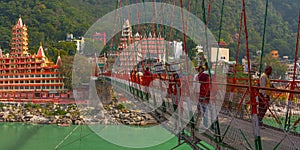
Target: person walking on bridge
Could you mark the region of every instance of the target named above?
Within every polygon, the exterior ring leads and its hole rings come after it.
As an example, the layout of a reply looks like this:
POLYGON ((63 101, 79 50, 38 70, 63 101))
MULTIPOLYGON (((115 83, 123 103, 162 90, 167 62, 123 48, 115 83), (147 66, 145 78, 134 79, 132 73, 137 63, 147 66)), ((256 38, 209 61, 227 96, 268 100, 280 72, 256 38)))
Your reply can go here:
POLYGON ((209 80, 210 82, 209 73, 207 72, 208 68, 207 62, 204 67, 199 67, 198 81, 200 82, 200 89, 199 96, 198 111, 201 115, 203 118, 203 124, 205 128, 208 128, 209 124, 208 117, 208 110, 207 110, 209 105, 210 97, 210 87, 209 80))
POLYGON ((152 75, 150 71, 150 67, 146 67, 146 70, 144 72, 144 83, 146 90, 145 88, 146 92, 146 99, 149 100, 150 93, 149 90, 150 92, 149 87, 152 80, 152 75))
MULTIPOLYGON (((259 121, 259 125, 262 129, 263 123, 263 119, 269 107, 270 96, 272 91, 268 90, 264 90, 260 89, 259 92, 260 92, 259 105, 258 111, 259 111, 258 117, 259 121)), ((271 66, 267 66, 265 70, 265 73, 262 74, 260 78, 260 87, 271 88, 271 84, 269 76, 270 76, 272 72, 272 68, 271 66)))
POLYGON ((148 67, 146 67, 146 70, 144 72, 144 83, 146 87, 147 85, 147 88, 150 84, 152 79, 152 75, 150 71, 150 68, 148 67))

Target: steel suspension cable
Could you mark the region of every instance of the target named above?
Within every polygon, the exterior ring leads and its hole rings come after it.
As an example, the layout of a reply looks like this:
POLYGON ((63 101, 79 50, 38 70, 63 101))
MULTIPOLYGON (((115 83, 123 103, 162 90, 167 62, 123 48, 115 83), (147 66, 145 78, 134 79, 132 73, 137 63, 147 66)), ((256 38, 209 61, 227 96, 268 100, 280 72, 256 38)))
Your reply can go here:
POLYGON ((210 16, 211 4, 212 0, 209 0, 208 5, 207 11, 206 24, 207 29, 208 27, 208 25, 210 16))
MULTIPOLYGON (((238 44, 236 52, 236 57, 235 61, 236 59, 236 63, 237 65, 239 61, 238 58, 240 49, 241 39, 242 29, 243 25, 242 21, 243 23, 243 12, 242 10, 240 17, 240 25, 238 39, 238 44)), ((235 70, 235 76, 236 74, 236 68, 235 70)))
MULTIPOLYGON (((208 61, 207 59, 206 61, 208 65, 208 69, 207 67, 208 70, 209 76, 210 81, 208 82, 212 82, 211 73, 211 65, 210 56, 210 52, 208 51, 211 51, 207 48, 209 48, 208 45, 208 28, 207 24, 206 11, 205 4, 205 0, 202 0, 202 4, 203 18, 204 24, 206 25, 205 30, 205 34, 204 47, 203 45, 204 49, 204 53, 203 58, 205 54, 206 51, 207 53, 207 57, 208 61)), ((203 59, 204 61, 204 58, 203 59)))
MULTIPOLYGON (((194 22, 196 22, 195 20, 196 20, 196 17, 198 17, 198 11, 197 12, 198 0, 196 0, 194 7, 195 6, 195 16, 196 16, 194 19, 194 22)), ((192 37, 194 38, 195 37, 195 31, 194 31, 194 28, 192 28, 193 31, 192 32, 192 37)), ((199 64, 199 60, 198 60, 198 63, 196 64, 201 65, 199 64)), ((199 57, 199 54, 198 54, 198 57, 199 57)), ((200 46, 200 45, 199 46, 200 46)), ((199 59, 199 58, 198 58, 199 59)))
MULTIPOLYGON (((119 12, 119 17, 120 25, 121 33, 122 31, 122 25, 123 25, 122 21, 123 23, 122 18, 122 0, 118 0, 119 2, 119 9, 120 7, 119 12)), ((118 38, 119 40, 121 35, 122 35, 122 32, 120 36, 120 34, 117 35, 119 35, 118 38)), ((119 53, 120 55, 120 50, 119 53)))
MULTIPOLYGON (((240 48, 242 29, 243 23, 242 25, 243 17, 243 12, 241 12, 240 19, 240 25, 238 39, 238 44, 236 52, 236 64, 234 65, 233 84, 236 84, 237 81, 236 76, 237 72, 238 60, 238 56, 240 49, 240 48)), ((229 97, 230 104, 233 100, 234 96, 235 86, 232 86, 230 90, 230 99, 229 97)))
MULTIPOLYGON (((238 63, 238 53, 240 49, 240 41, 242 32, 242 28, 243 24, 242 25, 243 17, 243 12, 242 10, 240 17, 240 26, 238 40, 238 46, 236 52, 236 63, 234 68, 234 72, 233 83, 231 84, 235 85, 237 80, 236 79, 236 67, 238 63)), ((233 115, 231 116, 234 116, 240 111, 241 107, 241 106, 246 95, 248 91, 248 90, 247 88, 245 92, 244 92, 237 108, 237 112, 234 114, 230 113, 233 115)), ((231 101, 228 103, 232 103, 234 96, 235 86, 231 86, 230 93, 229 101, 231 101)), ((222 136, 222 143, 224 139, 226 134, 230 127, 231 123, 233 120, 232 118, 231 122, 230 122, 222 136)), ((248 142, 246 138, 244 137, 246 140, 246 141, 250 148, 251 146, 249 142, 248 142)), ((243 134, 242 131, 241 133, 243 134)), ((231 104, 230 105, 231 107, 231 104)))
MULTIPOLYGON (((236 63, 234 69, 234 70, 233 84, 236 84, 236 79, 237 69, 236 71, 238 64, 238 57, 240 49, 241 38, 243 23, 242 25, 243 17, 243 12, 241 12, 240 19, 240 25, 238 39, 238 44, 236 52, 236 63)), ((233 93, 235 88, 234 85, 231 89, 232 94, 233 93)))
POLYGON ((184 43, 183 50, 185 52, 186 58, 186 72, 189 78, 188 71, 188 53, 186 43, 187 40, 185 39, 187 38, 186 35, 187 32, 185 27, 184 18, 183 8, 183 4, 182 0, 180 0, 181 12, 182 26, 183 34, 184 38, 183 45, 184 43))
MULTIPOLYGON (((151 53, 152 51, 153 53, 156 48, 157 58, 160 58, 158 57, 159 55, 159 51, 157 47, 157 41, 158 41, 156 37, 157 27, 156 18, 156 14, 157 10, 156 9, 155 2, 156 1, 152 0, 152 4, 153 10, 152 9, 153 13, 152 11, 153 15, 153 23, 154 21, 153 28, 153 34, 151 38, 152 38, 151 41, 152 43, 153 41, 156 43, 152 44, 154 43, 150 44, 152 45, 151 49, 151 53)), ((152 60, 151 62, 151 56, 149 52, 149 58, 151 64, 152 60)))
MULTIPOLYGON (((208 61, 207 59, 206 61, 208 65, 208 67, 209 79, 210 85, 212 85, 212 77, 211 68, 212 64, 211 66, 210 56, 210 52, 208 45, 208 18, 210 18, 206 16, 205 2, 206 1, 202 0, 203 19, 205 26, 206 24, 205 31, 205 42, 204 51, 205 52, 207 52, 207 57, 208 61)), ((222 141, 220 133, 219 123, 218 121, 218 117, 216 117, 216 121, 212 123, 216 126, 215 129, 215 139, 216 143, 220 143, 222 141)), ((210 0, 208 5, 209 9, 209 13, 210 11, 210 5, 211 1, 210 0)), ((218 144, 217 149, 219 149, 219 145, 218 144)), ((204 52, 204 54, 203 56, 202 54, 203 58, 205 54, 204 52)))
POLYGON ((267 18, 268 12, 268 4, 269 0, 266 0, 265 14, 264 19, 264 25, 263 34, 262 45, 261 52, 260 61, 259 76, 261 76, 262 70, 262 62, 264 51, 265 39, 266 25, 267 18))
MULTIPOLYGON (((115 15, 115 21, 114 19, 115 23, 114 28, 114 34, 116 31, 117 26, 116 28, 117 24, 118 13, 116 10, 115 15)), ((115 37, 113 37, 111 41, 110 47, 112 48, 110 49, 113 49, 113 45, 115 37)), ((117 11, 118 7, 119 3, 118 5, 119 0, 116 0, 116 9, 117 11)))
MULTIPOLYGON (((166 0, 161 0, 161 3, 163 3, 161 6, 160 11, 161 9, 161 17, 162 15, 160 22, 159 31, 157 37, 159 41, 161 40, 161 36, 162 32, 165 37, 165 27, 163 24, 164 24, 164 9, 166 4, 166 0)), ((165 57, 168 57, 168 52, 167 50, 168 46, 167 48, 167 43, 168 42, 162 41, 166 43, 165 45, 166 47, 165 51, 162 52, 162 54, 165 54, 165 57)), ((165 38, 163 39, 166 40, 165 38)))
POLYGON ((222 24, 223 20, 223 16, 224 8, 224 1, 226 0, 222 0, 221 13, 220 23, 219 28, 218 42, 217 47, 218 45, 217 49, 216 62, 215 73, 217 71, 216 68, 217 70, 217 66, 218 60, 219 50, 220 46, 219 45, 221 40, 222 26, 223 22, 222 24))
MULTIPOLYGON (((188 31, 188 24, 189 14, 187 18, 186 24, 184 22, 183 4, 182 0, 180 0, 181 11, 182 27, 184 39, 183 43, 184 45, 183 50, 185 53, 185 62, 186 70, 185 68, 187 78, 186 79, 186 84, 187 84, 186 88, 188 88, 185 90, 190 91, 189 88, 190 75, 188 70, 189 64, 188 65, 189 60, 189 56, 186 44, 187 44, 186 35, 188 31), (184 26, 186 25, 186 27, 184 26)), ((190 13, 190 0, 188 0, 188 10, 190 13)), ((194 131, 192 128, 191 135, 194 136, 194 131)), ((184 104, 181 102, 183 101, 182 99, 179 103, 178 101, 179 105, 180 105, 184 104)), ((180 133, 179 135, 178 142, 180 139, 180 133)), ((194 119, 193 118, 189 118, 192 119, 194 122, 194 119)), ((177 93, 180 95, 180 92, 177 93)), ((182 107, 181 105, 180 107, 182 107)), ((179 114, 181 114, 180 112, 179 114)))
MULTIPOLYGON (((188 22, 190 14, 191 13, 189 13, 188 14, 186 23, 185 27, 186 25, 186 33, 188 30, 188 22)), ((189 12, 190 12, 191 6, 190 8, 191 3, 190 0, 188 0, 188 12, 189 12)))
POLYGON ((207 21, 206 18, 206 11, 205 4, 205 0, 202 0, 202 12, 203 10, 202 15, 203 19, 205 26, 207 21))
MULTIPOLYGON (((204 62, 204 57, 206 51, 207 53, 207 58, 210 59, 208 49, 207 51, 208 46, 208 42, 207 31, 207 26, 205 27, 205 31, 204 35, 205 33, 205 38, 203 46, 203 51, 204 49, 202 57, 203 62, 202 63, 204 62)), ((202 0, 202 14, 203 20, 205 25, 207 25, 206 15, 205 0, 202 0)), ((208 66, 209 67, 205 69, 208 69, 210 78, 211 78, 210 66, 210 62, 207 60, 206 59, 208 66)))
POLYGON ((156 33, 156 13, 155 4, 155 0, 152 0, 152 8, 153 20, 154 24, 153 25, 153 32, 156 33))
POLYGON ((247 20, 246 13, 245 0, 242 0, 242 6, 244 18, 244 29, 246 40, 246 48, 247 64, 249 69, 248 70, 248 77, 249 79, 248 84, 250 95, 251 104, 252 110, 251 109, 252 114, 253 128, 255 140, 255 148, 259 150, 261 150, 262 149, 261 140, 260 134, 258 126, 257 108, 257 106, 256 101, 254 93, 255 92, 252 86, 252 81, 250 67, 250 57, 249 52, 248 37, 247 20))
MULTIPOLYGON (((130 12, 130 8, 128 7, 127 11, 128 15, 128 19, 131 23, 130 19, 131 21, 131 17, 129 16, 131 16, 130 12)), ((128 0, 126 0, 126 5, 129 6, 129 4, 128 0)))
MULTIPOLYGON (((296 85, 295 81, 296 67, 296 63, 298 59, 299 42, 299 38, 300 34, 299 36, 300 26, 300 11, 299 9, 298 18, 298 27, 297 31, 296 46, 295 54, 294 59, 294 65, 293 76, 293 80, 291 84, 291 89, 289 90, 294 90, 294 89, 296 85)), ((290 125, 290 121, 292 120, 290 120, 292 113, 291 115, 291 110, 290 106, 293 98, 293 94, 291 93, 290 93, 288 101, 288 105, 287 110, 285 123, 285 127, 288 131, 288 129, 290 125)))
MULTIPOLYGON (((171 37, 173 37, 172 34, 173 28, 172 28, 174 16, 174 11, 176 3, 176 0, 173 1, 173 6, 171 19, 170 26, 170 35, 169 36, 171 41, 171 37)), ((172 38, 172 40, 173 40, 173 39, 172 38)))
MULTIPOLYGON (((215 77, 217 74, 217 65, 218 61, 219 49, 219 45, 221 37, 222 26, 223 22, 224 6, 224 0, 222 2, 221 13, 220 24, 219 29, 218 44, 216 59, 215 73, 215 77)), ((217 127, 215 129, 216 134, 219 135, 221 134, 219 126, 218 117, 215 119, 217 119, 215 123, 215 124, 217 127)), ((218 143, 222 141, 221 136, 217 136, 219 137, 216 137, 216 139, 218 143)), ((210 12, 210 4, 211 0, 210 0, 208 8, 208 12, 210 12)), ((209 16, 208 14, 207 21, 207 25, 206 25, 208 29, 208 22, 209 16)))
MULTIPOLYGON (((187 14, 186 25, 185 24, 186 28, 185 32, 186 31, 187 34, 188 30, 188 24, 190 16, 190 13, 191 5, 190 7, 191 3, 190 0, 188 0, 188 11, 189 13, 187 14)), ((187 49, 188 53, 187 51, 188 58, 191 56, 190 51, 191 50, 188 51, 187 49)))
MULTIPOLYGON (((124 21, 123 23, 124 17, 123 19, 123 14, 122 10, 123 12, 122 5, 122 0, 120 0, 119 4, 120 12, 119 10, 120 14, 119 17, 120 25, 120 29, 121 33, 119 35, 119 43, 121 38, 122 37, 123 25, 124 21)), ((122 52, 120 49, 119 52, 119 59, 121 59, 121 56, 120 58, 121 54, 124 59, 125 57, 125 53, 123 51, 125 44, 123 42, 122 45, 122 52)), ((122 66, 122 64, 124 65, 125 63, 123 59, 122 61, 120 60, 121 65, 120 63, 120 65, 121 69, 124 69, 122 66)), ((121 77, 120 74, 119 75, 118 73, 119 77, 121 77)), ((123 71, 125 70, 122 70, 123 71)))
POLYGON ((140 11, 138 7, 139 0, 136 0, 136 6, 138 17, 138 33, 140 30, 140 11))
MULTIPOLYGON (((130 57, 131 49, 132 49, 131 47, 132 41, 130 40, 132 40, 130 36, 130 34, 128 38, 127 37, 127 42, 128 46, 125 48, 127 48, 126 53, 127 54, 126 65, 127 68, 125 68, 125 76, 124 74, 125 78, 127 74, 128 76, 130 65, 129 63, 132 61, 129 61, 130 57)), ((128 18, 127 18, 129 22, 130 23, 131 23, 131 19, 130 15, 131 16, 129 7, 128 7, 129 5, 129 4, 128 0, 126 0, 126 4, 128 8, 127 8, 128 18)), ((132 33, 133 29, 132 27, 131 29, 131 33, 132 33)), ((132 26, 129 26, 129 30, 130 28, 132 26)), ((130 30, 129 31, 130 33, 130 30)))
MULTIPOLYGON (((132 55, 136 56, 134 59, 133 63, 134 65, 137 64, 138 56, 137 48, 136 47, 138 43, 136 43, 135 37, 136 39, 135 34, 133 37, 134 49, 133 53, 135 53, 132 55)), ((141 16, 140 11, 138 6, 139 0, 136 0, 136 7, 138 16, 138 20, 137 24, 138 22, 137 33, 139 33, 140 29, 140 14, 141 16)), ((139 38, 142 36, 139 35, 140 36, 136 38, 139 38)), ((131 68, 134 69, 134 66, 131 68)))
POLYGON ((164 17, 164 8, 166 4, 165 1, 167 0, 161 0, 160 2, 162 3, 161 8, 160 7, 162 17, 161 18, 159 27, 158 34, 161 33, 162 33, 163 29, 164 29, 163 25, 164 17))

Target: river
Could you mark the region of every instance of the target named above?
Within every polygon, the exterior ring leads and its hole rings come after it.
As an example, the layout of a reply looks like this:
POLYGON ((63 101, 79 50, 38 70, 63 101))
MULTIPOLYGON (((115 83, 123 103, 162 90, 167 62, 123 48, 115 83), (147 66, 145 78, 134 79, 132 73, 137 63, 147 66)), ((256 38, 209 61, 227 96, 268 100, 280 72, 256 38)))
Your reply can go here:
MULTIPOLYGON (((0 123, 0 134, 1 132, 0 141, 0 150, 54 150, 57 145, 68 135, 74 130, 74 132, 57 148, 60 150, 128 150, 132 148, 129 148, 118 146, 107 141, 100 137, 96 134, 90 130, 88 126, 84 125, 77 127, 77 129, 75 125, 68 127, 60 127, 56 125, 38 125, 19 123, 0 123), (73 129, 76 128, 76 130, 73 129)), ((175 137, 170 140, 162 144, 152 147, 142 148, 148 150, 169 150, 177 145, 177 138, 175 137)), ((187 144, 183 144, 174 150, 186 150, 191 149, 187 144)))

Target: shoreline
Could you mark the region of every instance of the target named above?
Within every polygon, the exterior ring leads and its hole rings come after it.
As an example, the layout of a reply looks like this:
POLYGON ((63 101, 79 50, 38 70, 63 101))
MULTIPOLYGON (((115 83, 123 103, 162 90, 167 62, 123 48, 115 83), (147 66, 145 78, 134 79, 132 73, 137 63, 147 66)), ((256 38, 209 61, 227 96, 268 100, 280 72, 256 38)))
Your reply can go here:
POLYGON ((53 104, 49 103, 43 104, 21 103, 0 103, 0 122, 15 122, 33 124, 55 124, 59 126, 66 127, 72 125, 96 124, 111 125, 118 125, 125 124, 123 125, 143 126, 147 126, 156 125, 157 121, 150 115, 139 110, 133 110, 125 108, 124 105, 128 105, 128 102, 110 102, 112 103, 103 106, 102 110, 91 107, 87 107, 80 110, 76 104, 53 104))
POLYGON ((72 124, 77 125, 84 124, 84 122, 83 117, 79 115, 79 110, 78 110, 76 105, 74 104, 52 104, 48 103, 44 104, 38 104, 26 103, 28 104, 21 103, 5 104, 1 103, 0 106, 0 122, 18 122, 23 123, 44 124, 72 124))

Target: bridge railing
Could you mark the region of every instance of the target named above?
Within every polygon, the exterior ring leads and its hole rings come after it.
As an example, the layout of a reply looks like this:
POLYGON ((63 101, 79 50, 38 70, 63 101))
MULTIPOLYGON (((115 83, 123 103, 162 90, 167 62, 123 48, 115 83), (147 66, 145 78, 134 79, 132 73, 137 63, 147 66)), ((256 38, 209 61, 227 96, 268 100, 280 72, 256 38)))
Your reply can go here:
MULTIPOLYGON (((192 92, 187 88, 187 84, 194 84, 199 87, 200 82, 190 81, 191 77, 182 78, 178 81, 162 78, 161 77, 162 82, 150 85, 153 87, 159 87, 160 92, 149 90, 149 87, 134 83, 129 81, 127 76, 114 76, 114 80, 118 80, 120 81, 113 83, 134 95, 139 99, 151 106, 164 116, 171 116, 175 119, 181 118, 180 124, 186 123, 186 127, 184 130, 188 131, 191 138, 195 141, 204 140, 215 147, 229 147, 238 149, 255 148, 253 132, 255 132, 252 127, 253 118, 252 116, 253 112, 252 107, 256 106, 258 111, 260 110, 259 99, 263 98, 259 95, 259 90, 269 90, 273 92, 269 102, 263 102, 264 104, 269 106, 263 120, 264 125, 269 129, 275 130, 281 133, 282 138, 274 138, 273 141, 265 140, 270 138, 269 135, 262 134, 263 147, 267 148, 284 147, 289 147, 293 148, 297 147, 297 143, 291 136, 300 134, 299 129, 299 100, 300 92, 296 85, 293 90, 290 90, 292 82, 272 80, 278 86, 275 88, 265 88, 257 86, 255 80, 251 94, 247 85, 248 80, 239 80, 234 84, 229 81, 226 83, 213 82, 219 86, 226 86, 226 91, 217 91, 221 93, 225 93, 225 100, 217 99, 209 101, 211 106, 220 107, 220 112, 216 121, 212 121, 213 127, 208 127, 206 131, 203 131, 204 121, 203 115, 197 111, 198 100, 197 100, 198 92, 192 92), (251 101, 250 96, 252 93, 257 100, 255 101, 251 101), (170 84, 174 85, 173 89, 170 92, 170 84), (180 84, 176 84, 176 82, 180 82, 180 84), (185 113, 187 117, 183 117, 185 113), (237 122, 241 122, 241 124, 237 124, 237 122), (238 121, 231 121, 233 120, 240 120, 238 121)), ((176 130, 177 126, 175 123, 168 126, 172 130, 176 130)), ((212 115, 208 115, 208 119, 212 119, 212 115)), ((212 111, 218 111, 217 109, 212 111)))

